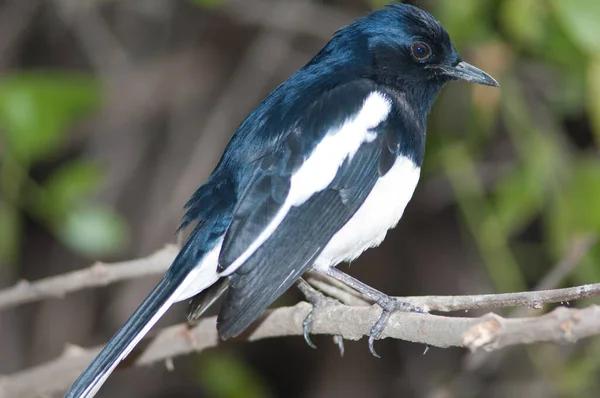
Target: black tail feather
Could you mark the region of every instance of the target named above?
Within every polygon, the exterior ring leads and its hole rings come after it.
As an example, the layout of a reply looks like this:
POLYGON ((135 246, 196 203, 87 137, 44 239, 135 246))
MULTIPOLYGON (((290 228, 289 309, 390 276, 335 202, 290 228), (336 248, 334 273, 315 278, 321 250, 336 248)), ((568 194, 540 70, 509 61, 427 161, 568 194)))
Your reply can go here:
POLYGON ((124 357, 128 354, 175 300, 173 297, 180 282, 180 278, 176 279, 167 274, 159 283, 128 320, 110 340, 103 349, 74 383, 65 395, 65 398, 81 398, 93 396, 124 357))

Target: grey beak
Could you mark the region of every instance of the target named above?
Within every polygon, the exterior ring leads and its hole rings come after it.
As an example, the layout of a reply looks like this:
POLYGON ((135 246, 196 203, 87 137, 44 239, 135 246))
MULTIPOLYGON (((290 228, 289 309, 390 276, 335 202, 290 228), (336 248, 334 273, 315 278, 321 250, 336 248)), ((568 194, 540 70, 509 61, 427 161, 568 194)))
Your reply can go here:
POLYGON ((466 62, 462 61, 454 66, 440 66, 437 68, 446 76, 456 80, 464 80, 470 82, 496 87, 499 87, 498 82, 491 76, 480 69, 466 62))

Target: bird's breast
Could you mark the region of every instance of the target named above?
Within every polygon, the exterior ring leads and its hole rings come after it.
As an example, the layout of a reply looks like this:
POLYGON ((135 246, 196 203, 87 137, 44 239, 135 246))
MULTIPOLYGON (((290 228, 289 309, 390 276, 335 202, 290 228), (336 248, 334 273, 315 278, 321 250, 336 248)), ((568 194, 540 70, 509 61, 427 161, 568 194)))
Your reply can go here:
POLYGON ((364 251, 368 248, 378 246, 384 239, 388 230, 396 226, 402 215, 407 204, 411 198, 416 187, 420 174, 420 167, 414 164, 412 160, 403 156, 399 156, 389 171, 378 180, 363 204, 350 220, 334 235, 316 261, 314 267, 319 270, 324 270, 341 262, 354 260, 364 251))

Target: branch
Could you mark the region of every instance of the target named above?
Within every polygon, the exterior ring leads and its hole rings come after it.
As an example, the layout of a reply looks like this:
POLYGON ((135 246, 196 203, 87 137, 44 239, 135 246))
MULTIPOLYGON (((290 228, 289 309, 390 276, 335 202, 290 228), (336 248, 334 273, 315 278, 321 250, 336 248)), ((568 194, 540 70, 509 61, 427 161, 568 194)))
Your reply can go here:
POLYGON ((34 25, 31 21, 35 17, 38 10, 43 4, 37 1, 21 1, 19 2, 4 2, 0 16, 0 54, 2 54, 2 58, 0 61, 0 69, 5 70, 14 62, 13 58, 17 44, 22 41, 28 29, 32 29, 34 25))
POLYGON ((68 293, 88 288, 103 286, 119 281, 124 281, 157 274, 163 274, 175 258, 179 250, 175 245, 169 245, 147 257, 118 263, 108 264, 98 262, 88 268, 40 280, 35 282, 21 281, 12 287, 0 291, 0 310, 10 307, 49 298, 62 298, 68 293))
MULTIPOLYGON (((69 293, 89 288, 104 286, 113 283, 149 276, 163 274, 172 262, 179 250, 175 245, 169 245, 147 257, 133 260, 109 264, 98 262, 85 269, 43 279, 35 282, 21 281, 11 288, 0 290, 0 310, 7 308, 48 298, 61 298, 69 293)), ((462 310, 524 306, 540 310, 543 304, 571 301, 600 295, 600 283, 552 290, 496 294, 455 296, 430 296, 398 297, 399 299, 420 307, 427 311, 441 311, 445 312, 462 310)), ((327 294, 347 304, 356 306, 369 304, 353 292, 316 274, 308 278, 309 282, 327 294)))
POLYGON ((444 312, 488 308, 501 308, 521 306, 525 306, 534 309, 542 309, 543 304, 554 303, 561 303, 591 297, 600 296, 600 283, 596 283, 560 289, 526 292, 519 292, 513 293, 458 296, 425 296, 403 297, 400 299, 422 308, 427 311, 440 311, 444 312))
POLYGON ((560 285, 565 278, 574 270, 584 257, 588 254, 591 249, 598 241, 598 236, 595 234, 591 234, 576 238, 571 242, 570 246, 563 257, 543 279, 536 285, 535 290, 543 290, 552 289, 560 285))
MULTIPOLYGON (((584 309, 569 309, 561 307, 547 314, 538 317, 507 319, 491 313, 478 318, 447 317, 428 314, 396 313, 392 317, 382 336, 438 347, 465 347, 470 349, 496 350, 510 345, 543 342, 572 343, 579 339, 600 333, 600 306, 593 305, 584 309)), ((45 396, 63 392, 100 350, 100 348, 86 349, 71 347, 56 359, 45 364, 0 378, 0 398, 17 397, 23 398, 45 396)), ((222 344, 218 338, 215 317, 204 318, 197 326, 190 329, 186 324, 175 325, 162 330, 153 337, 145 340, 143 346, 136 349, 121 366, 141 366, 148 365, 222 344)), ((358 307, 339 305, 314 310, 313 315, 313 332, 317 334, 340 335, 349 340, 357 340, 366 335, 380 314, 378 306, 358 307)), ((302 323, 312 307, 304 301, 292 307, 284 307, 269 311, 255 327, 237 340, 252 341, 276 337, 302 335, 302 323)))
MULTIPOLYGON (((446 296, 417 296, 395 297, 400 300, 421 308, 427 312, 435 311, 446 312, 488 308, 501 308, 522 306, 534 309, 542 309, 543 304, 567 302, 585 298, 600 296, 600 283, 558 289, 497 294, 446 296)), ((348 305, 357 306, 369 305, 369 302, 336 281, 318 274, 311 273, 307 279, 309 283, 326 294, 348 305)))
MULTIPOLYGON (((568 248, 560 260, 553 266, 548 274, 539 282, 535 286, 533 290, 539 291, 544 290, 554 289, 562 283, 564 279, 568 276, 588 253, 591 248, 597 243, 597 237, 594 233, 573 239, 568 248)), ((472 353, 464 358, 463 367, 461 374, 457 379, 463 378, 475 371, 486 373, 493 373, 497 371, 503 363, 510 351, 505 350, 495 355, 494 360, 490 360, 490 354, 483 352, 478 352, 472 353)), ((510 317, 522 317, 527 315, 526 308, 518 308, 509 312, 510 317)), ((451 383, 457 382, 461 384, 456 380, 451 383)), ((533 305, 534 308, 538 306, 533 305)))

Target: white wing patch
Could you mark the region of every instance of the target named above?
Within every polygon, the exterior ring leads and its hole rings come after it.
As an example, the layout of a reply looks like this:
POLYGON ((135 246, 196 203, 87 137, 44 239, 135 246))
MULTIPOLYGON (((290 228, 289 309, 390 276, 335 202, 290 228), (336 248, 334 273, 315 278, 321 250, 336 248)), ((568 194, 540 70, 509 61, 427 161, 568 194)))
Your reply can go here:
POLYGON ((291 184, 289 193, 284 203, 273 219, 257 238, 221 275, 226 276, 234 272, 264 243, 280 224, 292 207, 301 205, 314 194, 326 188, 334 178, 339 168, 347 158, 352 158, 363 143, 372 141, 376 138, 376 134, 370 131, 386 119, 391 109, 391 101, 382 93, 374 91, 366 98, 360 110, 354 117, 349 119, 334 132, 328 132, 322 141, 318 144, 309 157, 291 177, 291 184))
POLYGON ((291 178, 291 187, 288 199, 294 207, 302 204, 313 194, 326 188, 334 178, 341 164, 348 158, 352 158, 356 152, 363 143, 372 141, 376 138, 376 134, 369 131, 381 123, 388 116, 392 103, 379 92, 373 92, 366 99, 361 109, 355 117, 345 123, 334 133, 328 133, 301 167, 291 178))

